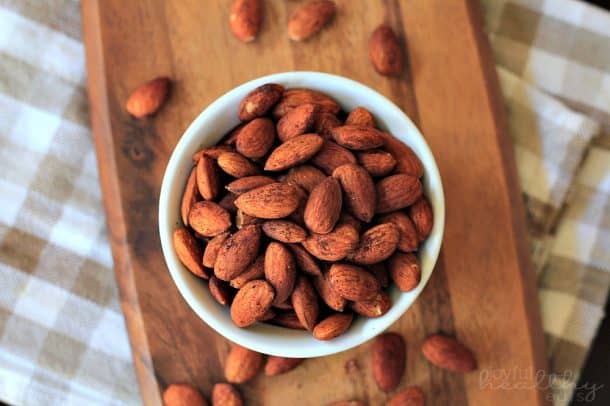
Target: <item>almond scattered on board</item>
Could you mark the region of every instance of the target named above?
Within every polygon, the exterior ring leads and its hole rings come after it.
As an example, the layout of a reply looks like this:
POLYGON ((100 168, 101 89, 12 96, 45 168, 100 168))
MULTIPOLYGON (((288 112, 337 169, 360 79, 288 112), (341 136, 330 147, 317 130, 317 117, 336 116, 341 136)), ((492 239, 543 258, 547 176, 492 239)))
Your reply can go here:
POLYGON ((188 384, 182 383, 168 385, 163 394, 163 402, 165 406, 207 406, 208 403, 198 389, 188 384))
POLYGON ((229 21, 231 29, 236 38, 244 42, 249 42, 255 39, 260 29, 263 17, 262 0, 233 0, 230 12, 229 21))
POLYGON ((463 373, 472 371, 477 368, 477 362, 473 352, 457 340, 455 338, 440 334, 434 334, 426 338, 422 346, 422 352, 428 361, 441 368, 456 372, 461 372, 463 373))
POLYGON ((289 38, 295 41, 303 41, 313 36, 321 30, 326 25, 327 25, 336 13, 336 7, 334 2, 329 0, 310 0, 293 12, 289 19, 288 26, 288 32, 289 38))
POLYGON ((379 389, 385 392, 389 392, 395 389, 399 384, 404 374, 406 362, 406 352, 404 340, 398 333, 384 333, 375 338, 372 349, 372 356, 371 360, 373 375, 379 389))
POLYGON ((165 77, 158 77, 137 87, 128 98, 125 107, 128 113, 137 118, 142 118, 156 113, 166 101, 169 94, 171 82, 169 78, 165 77))
POLYGON ((376 71, 381 74, 387 76, 396 76, 403 72, 403 62, 402 53, 399 41, 396 35, 391 28, 384 24, 382 24, 374 30, 369 39, 369 57, 376 71))
POLYGON ((252 379, 259 373, 264 361, 263 355, 259 353, 238 345, 233 345, 231 348, 225 361, 224 371, 226 380, 231 383, 238 384, 244 383, 252 379))
POLYGON ((236 388, 232 385, 227 383, 219 383, 215 384, 212 390, 212 406, 243 406, 244 403, 240 394, 236 388))

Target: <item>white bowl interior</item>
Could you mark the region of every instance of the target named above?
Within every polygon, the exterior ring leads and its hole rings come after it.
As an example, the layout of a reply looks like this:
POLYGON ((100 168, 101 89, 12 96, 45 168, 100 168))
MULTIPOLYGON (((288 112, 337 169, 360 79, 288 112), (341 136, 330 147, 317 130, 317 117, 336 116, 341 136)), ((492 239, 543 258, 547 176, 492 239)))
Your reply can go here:
POLYGON ((443 190, 436 163, 424 139, 416 127, 400 109, 383 96, 370 88, 349 79, 329 74, 313 72, 289 72, 270 75, 253 80, 230 91, 208 106, 188 128, 173 151, 162 182, 159 206, 159 225, 161 242, 164 256, 171 275, 184 299, 201 319, 220 334, 238 344, 266 354, 289 357, 312 357, 328 355, 350 349, 381 333, 391 325, 411 306, 426 284, 432 272, 438 256, 443 235, 445 211, 443 190), (430 200, 434 213, 434 225, 431 235, 422 245, 418 253, 421 265, 422 279, 417 288, 407 293, 401 293, 395 286, 389 291, 394 305, 384 316, 373 319, 358 317, 347 332, 331 341, 318 341, 308 332, 288 329, 260 323, 245 329, 235 326, 230 318, 229 309, 217 303, 210 295, 206 283, 192 274, 180 263, 172 246, 172 232, 182 225, 180 217, 180 197, 192 166, 191 155, 202 147, 215 145, 225 133, 239 123, 237 112, 240 100, 255 87, 270 82, 281 84, 288 88, 305 87, 325 92, 335 98, 345 111, 349 111, 358 106, 363 106, 373 113, 380 127, 391 133, 414 150, 426 168, 423 180, 425 193, 430 200))

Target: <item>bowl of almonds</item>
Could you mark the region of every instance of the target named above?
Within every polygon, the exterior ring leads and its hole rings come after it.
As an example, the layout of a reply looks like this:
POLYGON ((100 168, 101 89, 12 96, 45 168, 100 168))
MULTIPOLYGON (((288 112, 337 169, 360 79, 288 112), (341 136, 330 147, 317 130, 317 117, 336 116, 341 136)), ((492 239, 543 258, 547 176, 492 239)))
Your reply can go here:
POLYGON ((221 335, 238 344, 266 354, 298 358, 322 356, 350 349, 381 333, 402 316, 421 292, 433 271, 441 246, 445 214, 443 190, 435 160, 419 130, 398 107, 374 90, 349 79, 325 73, 309 72, 288 72, 261 77, 233 89, 213 102, 192 122, 173 151, 163 178, 159 206, 159 228, 164 258, 178 290, 198 316, 221 335))

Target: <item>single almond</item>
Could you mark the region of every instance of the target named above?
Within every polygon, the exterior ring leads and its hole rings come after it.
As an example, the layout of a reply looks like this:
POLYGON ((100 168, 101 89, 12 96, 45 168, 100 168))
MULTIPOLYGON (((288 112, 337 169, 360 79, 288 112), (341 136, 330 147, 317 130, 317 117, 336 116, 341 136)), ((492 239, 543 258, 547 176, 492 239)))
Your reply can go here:
POLYGON ((295 10, 289 18, 288 27, 288 35, 291 40, 298 41, 303 41, 315 35, 326 25, 332 20, 336 12, 336 7, 334 2, 329 0, 311 0, 295 10))
POLYGON ((341 263, 334 263, 329 269, 327 277, 333 289, 343 297, 348 300, 355 301, 360 301, 373 299, 379 293, 380 289, 379 283, 375 277, 364 269, 357 266, 341 263))
POLYGON ((217 204, 209 201, 199 201, 194 204, 190 211, 188 219, 189 225, 200 235, 207 237, 213 237, 222 233, 228 230, 232 225, 230 213, 217 204))
POLYGON ((382 288, 385 288, 389 286, 389 276, 386 267, 383 263, 373 264, 368 266, 368 270, 375 276, 379 283, 382 288))
POLYGON ((391 308, 392 304, 391 300, 389 296, 386 292, 381 291, 380 293, 376 295, 373 299, 363 301, 353 302, 350 303, 350 309, 356 313, 365 317, 374 318, 382 316, 391 308))
POLYGON ((249 191, 256 188, 270 184, 276 182, 273 178, 267 176, 257 175, 255 176, 250 176, 237 179, 229 183, 225 188, 236 195, 240 195, 249 191))
POLYGON ((420 388, 416 387, 409 387, 399 391, 394 394, 386 404, 386 406, 425 406, 425 397, 423 392, 420 388))
POLYGON ((337 261, 346 257, 358 244, 359 238, 358 232, 353 225, 342 223, 338 223, 330 233, 326 234, 313 234, 302 243, 303 247, 311 254, 315 257, 324 261, 337 261))
POLYGON ((249 121, 255 118, 265 116, 278 101, 279 101, 285 89, 280 84, 268 83, 254 89, 254 90, 247 94, 245 98, 240 102, 238 114, 241 121, 249 121))
POLYGON ((319 184, 311 191, 305 207, 304 216, 305 223, 309 230, 315 233, 324 234, 331 232, 339 219, 341 213, 342 201, 342 197, 341 188, 338 181, 334 177, 329 177, 319 184))
POLYGON ((193 163, 197 164, 202 155, 207 157, 215 160, 224 152, 232 152, 233 148, 228 145, 215 145, 215 146, 204 148, 196 152, 192 157, 193 163))
POLYGON ((319 266, 314 257, 310 254, 303 248, 299 245, 295 244, 288 245, 294 256, 297 267, 302 272, 315 276, 321 275, 321 271, 319 266))
POLYGON ((441 368, 456 372, 469 372, 477 369, 477 362, 475 357, 471 350, 454 338, 439 334, 434 334, 426 338, 422 346, 422 352, 428 361, 441 368))
POLYGON ((343 313, 335 313, 322 320, 314 327, 313 334, 314 338, 321 340, 330 340, 339 336, 345 332, 350 326, 354 316, 350 313, 345 314, 343 313))
POLYGON ((278 219, 288 216, 298 208, 300 201, 298 191, 295 186, 278 182, 253 189, 239 196, 235 201, 235 205, 244 212, 254 217, 266 219, 278 219))
POLYGON ((234 177, 238 178, 257 175, 260 172, 258 167, 252 162, 242 155, 234 152, 225 152, 220 155, 217 160, 218 166, 226 173, 234 177))
POLYGON ((209 279, 209 272, 201 265, 202 250, 199 244, 187 228, 179 228, 174 231, 173 238, 173 246, 179 259, 188 270, 194 274, 205 279, 209 279))
POLYGON ((406 207, 414 203, 422 194, 422 185, 418 178, 404 174, 395 174, 382 179, 376 184, 377 205, 376 210, 377 213, 386 213, 398 210, 406 207))
POLYGON ((369 127, 375 127, 376 123, 374 118, 371 112, 365 108, 360 106, 350 112, 347 118, 346 117, 345 125, 353 125, 369 127))
POLYGON ((214 162, 210 157, 202 156, 199 160, 196 167, 196 174, 198 189, 202 197, 206 200, 214 200, 218 194, 220 189, 220 179, 214 162))
POLYGON ((219 303, 224 306, 230 305, 233 297, 233 292, 229 286, 226 282, 220 280, 212 275, 208 281, 208 285, 211 296, 219 303))
MULTIPOLYGON (((240 394, 236 388, 232 385, 227 383, 218 383, 213 386, 212 392, 212 406, 243 406, 244 404, 243 400, 240 394)), ((183 405, 187 406, 187 404, 183 405)))
POLYGON ((204 251, 203 255, 202 264, 206 267, 210 268, 214 268, 215 261, 219 251, 222 245, 229 236, 230 235, 229 231, 216 236, 209 241, 204 251))
POLYGON ((382 24, 374 30, 369 40, 369 57, 375 70, 379 73, 386 76, 396 76, 403 72, 403 64, 402 53, 399 41, 396 35, 391 28, 384 24, 382 24))
POLYGON ((409 216, 413 222, 419 241, 424 241, 430 235, 433 225, 433 213, 432 208, 428 200, 425 196, 421 196, 409 209, 409 216))
POLYGON ((382 132, 372 127, 353 125, 346 125, 334 128, 331 132, 333 138, 339 145, 352 150, 363 150, 381 147, 384 145, 384 140, 382 132))
POLYGON ((364 151, 357 154, 358 163, 363 166, 372 176, 377 177, 386 176, 393 170, 396 165, 396 160, 393 155, 388 152, 379 150, 374 150, 370 151, 364 151))
POLYGON ((229 192, 218 201, 218 204, 230 213, 234 215, 237 211, 237 207, 233 204, 237 197, 238 196, 233 193, 229 192))
POLYGON ((407 292, 413 290, 419 283, 421 279, 421 272, 418 259, 414 254, 408 253, 397 252, 388 260, 388 268, 390 276, 399 289, 403 292, 407 292))
POLYGON ((240 229, 244 228, 245 226, 252 225, 261 224, 262 220, 256 217, 251 216, 243 212, 242 210, 238 209, 236 214, 235 217, 235 223, 237 228, 240 229))
POLYGON ((385 143, 385 149, 394 156, 397 162, 396 167, 396 172, 410 175, 420 179, 424 173, 424 168, 421 161, 412 149, 399 140, 388 133, 384 132, 383 135, 385 143))
POLYGON ((273 319, 269 320, 269 323, 279 326, 292 329, 301 330, 305 330, 305 327, 301 324, 294 311, 289 311, 287 312, 283 312, 276 315, 273 319))
POLYGON ((375 185, 369 173, 361 166, 354 164, 346 164, 336 168, 333 172, 333 176, 339 180, 343 191, 345 204, 350 212, 358 219, 365 222, 370 222, 375 213, 376 195, 375 185))
POLYGON ((239 384, 247 382, 256 376, 262 367, 264 360, 263 355, 259 353, 238 345, 233 345, 230 350, 225 362, 224 372, 227 382, 239 384))
POLYGON ((404 374, 406 363, 406 350, 403 337, 396 333, 391 332, 382 334, 375 338, 372 349, 371 365, 372 365, 373 376, 379 389, 386 393, 395 389, 399 384, 404 374))
POLYGON ((301 364, 305 360, 302 358, 291 358, 275 356, 268 356, 267 361, 265 365, 264 371, 266 376, 274 376, 286 373, 294 369, 301 364))
POLYGON ((165 390, 163 394, 163 404, 166 406, 183 406, 187 405, 192 406, 207 406, 208 403, 198 389, 188 384, 180 383, 178 384, 170 384, 165 390))
POLYGON ((275 138, 275 127, 273 121, 267 118, 255 118, 244 126, 239 133, 236 139, 236 150, 244 156, 253 159, 258 159, 264 157, 269 151, 273 145, 275 138))
POLYGON ((306 327, 307 330, 312 331, 317 321, 319 313, 318 298, 316 293, 313 287, 309 281, 305 276, 299 276, 295 284, 291 297, 291 301, 295 312, 302 325, 306 327))
POLYGON ((264 170, 269 171, 281 171, 300 164, 312 158, 322 147, 324 140, 316 134, 303 134, 290 139, 285 142, 272 151, 265 164, 264 170))
POLYGON ((283 179, 283 182, 293 184, 302 188, 309 193, 320 183, 326 179, 326 175, 316 168, 309 165, 300 165, 290 169, 283 179))
POLYGON ((218 278, 225 281, 229 281, 234 278, 247 269, 248 265, 255 259, 260 245, 261 234, 258 226, 252 225, 243 228, 232 235, 223 243, 219 251, 215 262, 214 273, 218 278))
POLYGON ((304 134, 313 129, 317 110, 316 104, 306 103, 296 107, 284 115, 277 123, 277 134, 280 141, 284 142, 299 135, 304 134))
POLYGON ((287 243, 296 243, 304 241, 307 237, 307 232, 300 226, 290 221, 282 220, 270 220, 263 223, 262 227, 262 231, 269 237, 280 242, 287 243))
POLYGON ((359 264, 369 265, 384 261, 392 255, 396 249, 400 238, 398 228, 392 223, 384 223, 371 228, 362 234, 358 246, 347 257, 348 260, 359 264))
POLYGON ((146 116, 151 115, 157 112, 167 99, 169 94, 171 82, 169 78, 165 77, 158 77, 137 87, 131 94, 127 100, 126 105, 126 109, 128 113, 137 118, 142 118, 146 116))
POLYGON ((419 242, 417 230, 408 215, 402 212, 396 211, 382 217, 378 220, 382 223, 393 223, 397 228, 399 232, 399 240, 397 249, 404 252, 413 252, 417 250, 419 242))
POLYGON ((272 113, 275 118, 281 118, 291 110, 300 105, 308 103, 317 105, 320 112, 326 112, 332 114, 336 114, 340 111, 340 107, 334 99, 327 95, 321 92, 309 89, 297 88, 294 88, 285 90, 279 102, 275 106, 272 113))
POLYGON ((197 185, 196 172, 196 168, 193 168, 190 174, 182 196, 181 203, 181 217, 184 225, 188 227, 188 216, 192 206, 196 202, 201 199, 198 189, 197 185))
POLYGON ((254 280, 246 283, 242 288, 238 290, 231 305, 230 313, 232 321, 239 327, 246 327, 258 321, 270 308, 275 296, 274 289, 267 281, 261 280, 254 280))
POLYGON ((318 153, 312 158, 311 162, 316 166, 323 170, 326 174, 331 175, 336 168, 342 165, 350 163, 356 164, 356 157, 351 152, 332 141, 326 140, 318 153))
POLYGON ((331 138, 331 133, 332 129, 341 126, 342 122, 337 118, 335 114, 330 113, 323 111, 318 111, 315 117, 314 127, 314 132, 318 134, 327 140, 331 138))
POLYGON ((338 312, 343 312, 347 303, 347 301, 337 292, 332 288, 332 286, 328 280, 326 275, 321 275, 314 278, 313 281, 315 287, 319 295, 327 306, 332 309, 338 312))
POLYGON ((262 22, 263 14, 262 0, 233 0, 230 12, 229 21, 231 30, 237 39, 243 42, 249 42, 255 39, 259 31, 262 22))
POLYGON ((286 301, 290 296, 294 288, 296 277, 296 268, 293 255, 285 245, 277 242, 271 242, 267 247, 265 254, 264 267, 265 278, 275 290, 276 295, 273 303, 276 304, 286 301))
POLYGON ((248 266, 245 271, 241 273, 230 281, 230 285, 234 288, 239 289, 243 287, 246 283, 252 280, 260 279, 264 279, 264 255, 259 255, 257 259, 248 266))

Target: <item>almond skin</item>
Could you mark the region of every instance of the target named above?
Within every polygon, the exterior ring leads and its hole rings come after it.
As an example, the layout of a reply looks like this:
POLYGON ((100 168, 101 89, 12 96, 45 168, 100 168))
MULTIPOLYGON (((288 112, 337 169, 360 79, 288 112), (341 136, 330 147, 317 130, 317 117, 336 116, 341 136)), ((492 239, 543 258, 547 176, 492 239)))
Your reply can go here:
POLYGON ((214 273, 218 278, 225 281, 229 281, 234 278, 247 269, 248 265, 255 259, 260 245, 261 234, 258 226, 250 225, 238 231, 228 238, 222 245, 218 252, 217 257, 215 262, 214 273))
POLYGON ((337 261, 346 257, 358 244, 359 238, 358 232, 353 225, 342 223, 338 223, 334 230, 327 234, 313 234, 305 240, 302 244, 305 249, 316 258, 326 261, 337 261))
POLYGON ((275 356, 269 356, 265 365, 264 371, 266 376, 274 376, 286 373, 294 369, 302 363, 305 360, 301 358, 290 358, 275 356))
POLYGON ((425 406, 425 397, 423 392, 420 388, 416 387, 410 387, 397 392, 386 404, 386 406, 425 406))
POLYGON ((332 309, 338 312, 343 312, 347 303, 347 301, 338 293, 334 290, 328 280, 326 275, 321 275, 314 278, 313 281, 315 287, 318 293, 327 306, 332 309))
POLYGON ((231 279, 230 284, 233 288, 239 289, 243 287, 246 283, 252 280, 264 278, 264 255, 260 255, 257 259, 248 266, 245 271, 241 273, 235 278, 231 279))
POLYGON ((404 340, 398 333, 384 333, 376 338, 373 343, 371 360, 373 375, 379 389, 387 393, 395 389, 399 384, 404 374, 406 361, 406 352, 404 340))
POLYGON ((254 40, 259 32, 263 16, 262 0, 234 0, 231 6, 229 21, 231 30, 237 39, 243 42, 249 42, 254 40))
POLYGON ((173 238, 173 242, 174 248, 179 259, 188 270, 194 274, 202 278, 207 279, 209 278, 209 272, 201 265, 202 251, 200 245, 190 232, 185 228, 181 228, 174 231, 173 238))
POLYGON ((375 213, 376 197, 376 191, 374 182, 368 172, 361 166, 354 164, 346 164, 336 168, 333 172, 333 177, 338 179, 344 192, 345 203, 349 211, 358 219, 365 222, 370 222, 375 213))
POLYGON ((181 203, 181 217, 184 225, 188 227, 188 215, 194 203, 201 199, 197 186, 196 171, 194 167, 190 174, 182 196, 181 203))
POLYGON ((309 193, 320 183, 326 179, 326 175, 318 169, 309 165, 302 165, 291 168, 282 181, 302 188, 309 193))
POLYGON ((229 305, 233 297, 233 293, 226 282, 220 280, 212 275, 209 280, 208 286, 210 291, 211 296, 219 303, 224 306, 229 305))
POLYGON ((192 207, 190 211, 188 220, 191 227, 199 234, 206 237, 213 237, 227 231, 232 225, 230 213, 217 204, 209 201, 201 201, 195 203, 192 207))
POLYGON ((236 150, 244 156, 253 159, 258 159, 264 157, 269 151, 273 145, 275 138, 275 127, 273 121, 267 118, 256 118, 243 127, 237 136, 236 141, 236 150))
POLYGON ((212 406, 243 406, 243 401, 240 394, 234 386, 230 384, 226 383, 219 383, 214 385, 212 392, 212 406))
POLYGON ((409 209, 409 216, 413 222, 419 241, 424 241, 430 235, 433 225, 433 212, 428 199, 424 196, 423 196, 415 202, 409 209))
POLYGON ((331 138, 331 133, 332 129, 342 125, 342 122, 333 114, 326 112, 322 111, 317 113, 315 118, 314 127, 314 132, 318 134, 327 140, 331 138))
POLYGON ((238 345, 233 345, 229 353, 225 362, 225 377, 228 382, 238 384, 244 383, 250 380, 256 376, 263 365, 264 359, 263 355, 259 353, 238 345))
POLYGON ((335 313, 321 321, 314 327, 313 334, 314 338, 321 340, 330 340, 344 333, 350 326, 353 319, 353 315, 349 313, 348 314, 340 313, 335 313))
POLYGON ((385 143, 385 149, 394 156, 397 162, 396 167, 396 172, 410 175, 420 179, 424 173, 424 169, 423 165, 418 157, 412 149, 388 133, 383 132, 383 135, 385 143))
POLYGON ((345 122, 345 125, 353 125, 369 127, 375 127, 376 125, 375 120, 372 114, 368 110, 363 107, 358 107, 351 111, 348 116, 345 122))
POLYGON ((386 176, 393 170, 396 165, 396 161, 393 155, 385 151, 375 150, 360 152, 357 155, 358 163, 368 171, 371 176, 377 177, 386 176))
POLYGON ((206 267, 210 268, 214 268, 215 261, 219 251, 221 247, 229 236, 230 235, 229 231, 216 236, 209 241, 204 251, 203 256, 202 264, 206 267))
POLYGON ((324 141, 321 137, 315 134, 303 134, 290 139, 282 144, 272 151, 265 164, 264 170, 269 171, 281 171, 300 164, 312 158, 322 147, 324 141))
POLYGON ((311 0, 293 12, 289 19, 288 26, 288 35, 291 40, 296 41, 303 41, 315 35, 326 25, 332 20, 336 12, 336 7, 334 2, 329 0, 311 0))
POLYGON ((224 152, 232 152, 233 148, 228 145, 216 145, 211 147, 205 148, 198 151, 193 155, 192 159, 195 164, 197 164, 202 155, 212 159, 215 160, 224 152))
POLYGON ((283 244, 276 242, 271 242, 267 247, 265 254, 264 267, 265 278, 275 290, 276 295, 273 303, 278 304, 287 300, 290 296, 294 288, 296 277, 296 268, 293 256, 289 249, 283 244))
POLYGON ((277 134, 280 141, 284 142, 297 136, 306 133, 312 129, 315 122, 317 108, 315 104, 305 103, 294 108, 282 117, 277 124, 277 134))
POLYGON ((292 88, 285 91, 279 101, 274 108, 272 113, 275 118, 281 118, 291 110, 296 107, 305 103, 309 103, 317 105, 320 112, 326 112, 332 114, 336 114, 340 111, 340 107, 336 101, 329 96, 321 92, 309 89, 297 88, 292 88))
POLYGON ((307 330, 312 331, 317 321, 319 313, 318 298, 316 292, 307 278, 303 276, 299 276, 297 280, 291 296, 291 300, 295 312, 302 325, 306 327, 307 330))
POLYGON ((305 273, 315 276, 321 275, 321 271, 319 266, 313 256, 310 254, 303 248, 299 245, 295 244, 290 244, 289 247, 294 256, 296 265, 299 270, 305 273))
POLYGON ((391 256, 397 248, 399 240, 399 232, 397 227, 392 223, 384 223, 371 228, 362 234, 358 247, 353 252, 348 255, 347 259, 355 263, 367 265, 378 263, 383 261, 391 256))
POLYGON ((333 289, 343 297, 348 300, 355 301, 361 301, 373 299, 379 293, 380 289, 379 283, 375 277, 364 269, 353 265, 339 263, 335 263, 330 268, 327 277, 333 289))
POLYGON ((339 145, 352 150, 363 150, 381 147, 384 145, 384 139, 381 131, 371 127, 366 126, 348 125, 338 127, 334 128, 331 132, 333 138, 339 145))
POLYGON ((379 317, 387 313, 387 311, 391 308, 392 304, 391 300, 389 296, 386 292, 381 291, 377 296, 370 300, 355 302, 350 302, 350 309, 357 314, 367 317, 372 318, 379 317))
POLYGON ((315 233, 324 234, 331 232, 339 219, 341 213, 342 201, 342 197, 341 188, 338 181, 331 177, 329 177, 319 184, 311 191, 305 207, 304 216, 305 223, 309 230, 315 233))
POLYGON ((285 90, 280 84, 269 83, 258 87, 252 91, 240 102, 238 114, 241 121, 249 121, 255 118, 265 116, 280 99, 285 90))
POLYGON ((377 213, 386 213, 398 210, 406 207, 414 203, 422 194, 422 185, 418 178, 404 174, 397 174, 381 179, 376 185, 377 206, 376 209, 377 213))
POLYGON ((229 183, 225 188, 236 195, 240 195, 249 191, 256 188, 277 182, 273 178, 266 176, 258 175, 256 176, 250 176, 237 179, 229 183))
POLYGON ((300 201, 298 192, 295 186, 283 183, 274 183, 253 189, 239 196, 235 201, 235 205, 244 212, 252 216, 265 219, 277 219, 288 216, 298 208, 300 201))
POLYGON ((422 353, 431 363, 441 368, 456 372, 461 372, 463 373, 472 371, 477 368, 477 362, 471 350, 458 341, 454 338, 439 334, 435 334, 427 337, 422 346, 422 353))
POLYGON ((163 394, 163 403, 167 406, 208 406, 207 402, 198 389, 188 384, 170 384, 165 390, 163 394))
POLYGON ((217 161, 218 166, 226 173, 234 177, 238 178, 257 175, 259 172, 259 168, 245 157, 239 153, 229 152, 225 152, 220 155, 217 161))
POLYGON ((146 116, 151 115, 157 112, 167 99, 169 94, 171 83, 170 79, 166 77, 159 77, 141 85, 133 91, 127 100, 126 105, 126 109, 128 113, 137 118, 142 118, 146 116))
POLYGON ((402 53, 399 41, 392 29, 384 24, 382 24, 373 31, 369 40, 369 57, 375 70, 379 73, 386 76, 396 76, 403 72, 403 62, 402 53))
POLYGON ((269 237, 280 242, 287 243, 296 243, 304 241, 307 237, 307 232, 300 226, 292 222, 284 220, 270 220, 263 223, 262 227, 262 231, 269 237))
POLYGON ((392 256, 388 262, 388 268, 391 278, 397 286, 402 292, 407 292, 413 290, 419 283, 421 279, 421 272, 418 259, 414 254, 397 252, 392 256))
POLYGON ((335 169, 342 165, 351 163, 354 164, 357 162, 355 157, 351 152, 332 141, 324 141, 324 143, 320 151, 313 157, 311 162, 318 167, 323 170, 326 174, 331 175, 335 169))
POLYGON ((214 200, 218 194, 220 189, 220 181, 214 161, 210 157, 202 156, 199 160, 196 167, 196 174, 198 189, 202 197, 206 200, 214 200))
POLYGON ((290 311, 286 312, 280 313, 268 322, 272 324, 287 328, 301 330, 305 330, 305 327, 301 324, 294 311, 290 311))
POLYGON ((270 308, 275 296, 273 287, 267 282, 263 280, 253 280, 245 284, 242 288, 238 290, 232 302, 230 312, 232 321, 239 327, 246 327, 258 321, 270 308))
POLYGON ((404 252, 413 252, 417 250, 419 242, 418 233, 413 223, 407 214, 397 211, 381 217, 379 220, 382 223, 393 223, 398 229, 400 236, 397 249, 404 252))

